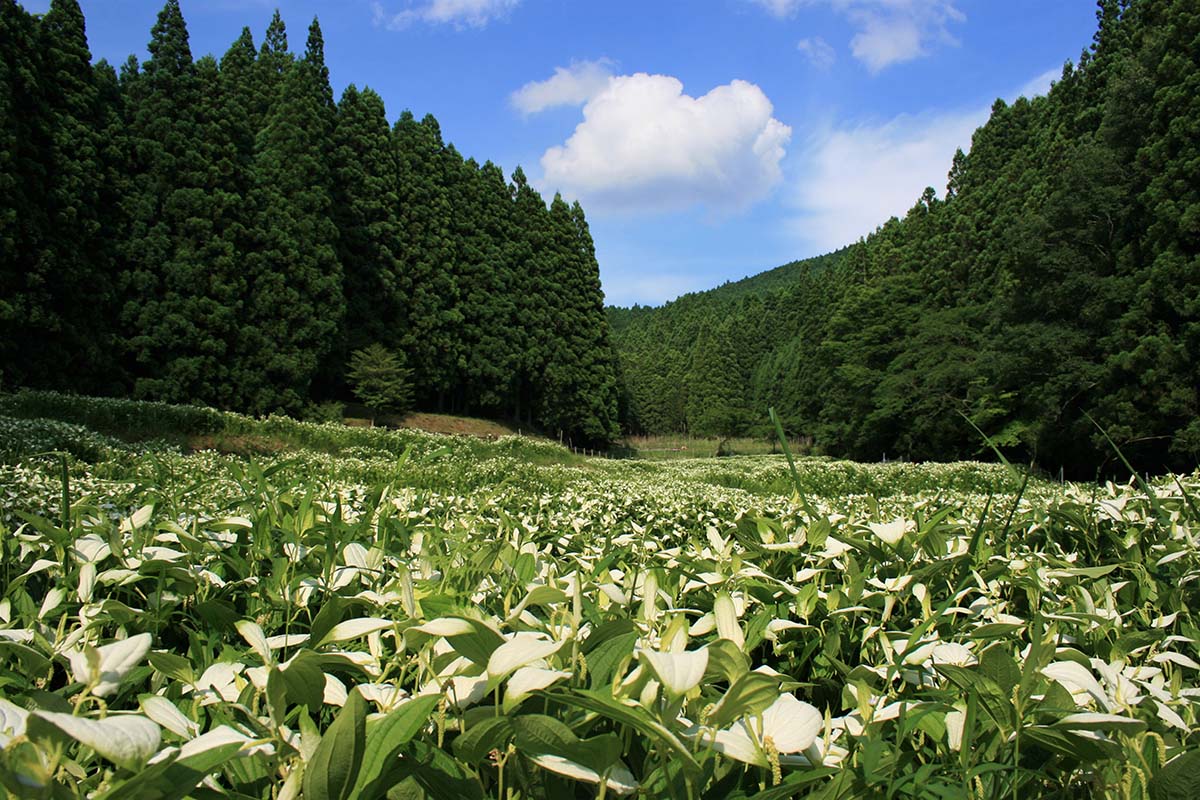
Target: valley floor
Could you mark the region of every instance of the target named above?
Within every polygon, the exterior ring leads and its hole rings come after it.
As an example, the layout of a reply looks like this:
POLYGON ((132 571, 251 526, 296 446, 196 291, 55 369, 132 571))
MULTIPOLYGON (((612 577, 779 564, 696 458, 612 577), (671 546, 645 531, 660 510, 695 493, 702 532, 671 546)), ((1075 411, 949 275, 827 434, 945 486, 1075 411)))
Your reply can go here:
POLYGON ((338 797, 586 797, 623 794, 664 797, 1184 797, 1196 772, 1200 693, 1196 622, 1200 475, 1168 477, 1149 485, 1075 485, 1033 480, 997 464, 857 464, 771 456, 646 461, 579 459, 554 444, 507 435, 492 441, 427 433, 228 417, 206 435, 287 443, 267 452, 186 452, 164 436, 133 443, 100 430, 120 416, 112 400, 54 418, 0 417, 0 795, 42 790, 55 796, 338 797))

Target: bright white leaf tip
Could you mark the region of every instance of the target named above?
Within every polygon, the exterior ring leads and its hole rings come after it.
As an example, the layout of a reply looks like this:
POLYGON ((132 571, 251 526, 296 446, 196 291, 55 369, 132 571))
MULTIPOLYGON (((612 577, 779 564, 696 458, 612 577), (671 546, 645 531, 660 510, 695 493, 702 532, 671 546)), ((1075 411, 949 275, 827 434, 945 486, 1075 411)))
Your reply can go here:
POLYGON ((1088 695, 1094 699, 1106 710, 1112 708, 1112 702, 1092 673, 1088 669, 1073 661, 1062 661, 1049 664, 1041 670, 1045 676, 1061 684, 1070 691, 1077 704, 1088 695))
MULTIPOLYGON (((596 784, 601 782, 603 777, 592 769, 562 757, 553 755, 536 755, 530 759, 539 766, 557 774, 578 780, 596 784)), ((628 795, 637 791, 639 785, 634 777, 624 765, 618 763, 611 768, 603 779, 607 789, 621 795, 628 795)))
POLYGON ((959 643, 942 643, 936 645, 931 652, 931 659, 934 664, 942 664, 960 666, 969 666, 977 663, 977 658, 967 647, 959 643))
POLYGON ((442 617, 409 629, 405 632, 418 632, 433 636, 448 637, 473 633, 474 628, 470 623, 462 619, 450 617, 442 617))
POLYGON ((1068 715, 1054 723, 1054 726, 1074 730, 1092 730, 1109 731, 1116 730, 1133 733, 1146 729, 1147 725, 1144 721, 1129 717, 1111 714, 1086 712, 1068 715))
MULTIPOLYGON (((793 695, 783 694, 762 713, 761 717, 740 720, 727 729, 719 730, 712 734, 712 746, 714 750, 741 762, 764 767, 769 766, 765 745, 769 737, 777 752, 783 754, 801 753, 811 747, 824 729, 824 719, 820 711, 810 704, 796 699, 793 695)), ((694 728, 692 734, 700 734, 699 730, 694 728)))
POLYGON ((902 540, 909 525, 907 521, 902 518, 898 518, 890 522, 884 523, 869 523, 869 528, 874 535, 886 544, 894 546, 902 540))
POLYGON ((553 670, 532 666, 526 666, 518 669, 508 678, 504 703, 504 708, 506 712, 511 710, 525 697, 532 692, 544 689, 557 682, 571 677, 571 673, 559 670, 553 670))
POLYGON ((745 641, 743 632, 737 618, 736 608, 732 598, 727 592, 719 592, 715 599, 713 610, 719 638, 728 639, 740 647, 744 646, 745 641))
POLYGON ((543 634, 525 631, 516 633, 507 641, 495 649, 489 658, 487 670, 489 676, 495 678, 503 677, 521 667, 543 659, 556 652, 564 643, 547 639, 543 634))
POLYGON ((647 650, 638 650, 638 657, 647 662, 663 686, 671 693, 677 695, 684 695, 700 684, 707 668, 709 654, 707 648, 694 651, 675 653, 663 653, 647 650))
POLYGON ((152 641, 150 633, 143 633, 93 649, 98 658, 96 661, 90 660, 86 649, 67 653, 75 680, 90 686, 93 694, 101 697, 114 693, 126 675, 142 661, 149 651, 152 641))
POLYGON ((769 736, 773 739, 776 749, 781 753, 793 753, 800 752, 808 748, 823 729, 824 722, 822 714, 811 704, 798 700, 792 694, 783 694, 769 707, 763 713, 763 739, 769 736))
POLYGON ((35 715, 52 724, 65 733, 109 760, 123 767, 136 770, 157 751, 161 742, 161 730, 157 724, 145 717, 138 715, 113 715, 101 720, 94 720, 63 713, 43 711, 34 711, 35 715))

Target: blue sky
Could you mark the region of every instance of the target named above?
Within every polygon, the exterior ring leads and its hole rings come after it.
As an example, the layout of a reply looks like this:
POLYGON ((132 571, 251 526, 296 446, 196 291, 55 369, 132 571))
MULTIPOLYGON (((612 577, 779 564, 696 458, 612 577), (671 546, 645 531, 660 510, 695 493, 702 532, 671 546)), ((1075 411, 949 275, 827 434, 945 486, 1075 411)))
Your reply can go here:
MULTIPOLYGON (((308 22, 319 15, 335 92, 352 82, 379 91, 393 120, 404 108, 437 116, 446 139, 479 161, 491 159, 510 172, 519 163, 548 199, 557 191, 582 202, 589 216, 608 302, 654 304, 848 244, 912 205, 927 184, 942 191, 954 147, 965 146, 995 99, 1040 92, 1090 41, 1095 22, 1093 0, 224 0, 181 0, 195 54, 222 54, 247 24, 259 42, 274 7, 281 8, 293 50, 302 51, 308 22)), ((160 0, 82 0, 93 55, 120 64, 130 52, 143 58, 160 0)), ((27 10, 44 12, 50 0, 24 0, 27 10)))

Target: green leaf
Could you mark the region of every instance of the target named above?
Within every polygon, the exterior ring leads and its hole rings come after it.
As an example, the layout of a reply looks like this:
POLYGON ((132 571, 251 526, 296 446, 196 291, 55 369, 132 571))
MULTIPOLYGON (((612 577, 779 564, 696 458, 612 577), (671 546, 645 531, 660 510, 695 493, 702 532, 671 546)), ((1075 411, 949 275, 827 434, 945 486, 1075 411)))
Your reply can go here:
POLYGON ((294 704, 307 706, 311 713, 318 714, 323 704, 325 676, 322 666, 323 661, 320 655, 306 649, 297 653, 280 672, 281 676, 286 687, 287 696, 294 704))
POLYGON ((718 639, 705 646, 710 654, 705 676, 708 681, 722 680, 732 685, 738 679, 749 671, 749 662, 743 651, 732 642, 726 639, 718 639))
POLYGON ((631 659, 639 634, 631 632, 618 635, 604 641, 586 656, 588 668, 590 685, 597 690, 606 688, 623 662, 631 659))
POLYGON ((747 672, 733 683, 707 720, 708 724, 722 729, 743 717, 760 713, 771 705, 780 695, 779 678, 755 672, 747 672))
POLYGON ((1005 734, 1014 729, 1013 710, 1010 699, 993 679, 983 674, 967 668, 937 663, 934 668, 958 688, 976 695, 984 711, 1005 734))
POLYGON ((345 800, 350 797, 362 762, 365 748, 365 720, 368 704, 359 692, 351 691, 345 706, 325 733, 310 762, 306 767, 303 784, 303 793, 306 800, 345 800))
POLYGON ((341 620, 345 612, 346 602, 337 595, 329 595, 324 601, 319 611, 312 621, 309 633, 309 642, 314 644, 323 641, 328 632, 341 620))
POLYGON ((188 756, 167 760, 146 768, 130 779, 95 797, 94 800, 183 800, 209 775, 218 772, 227 761, 236 757, 243 745, 239 742, 231 742, 188 756))
POLYGON ((1004 646, 993 646, 986 650, 980 657, 979 672, 993 680, 1006 695, 1011 696, 1013 688, 1019 684, 1021 677, 1020 668, 1004 646))
POLYGON ((1148 787, 1151 800, 1190 800, 1200 796, 1200 749, 1193 749, 1173 759, 1164 765, 1150 781, 1148 787))
POLYGON ((626 706, 606 693, 577 689, 568 692, 552 694, 542 692, 536 693, 555 702, 594 712, 613 721, 626 725, 661 743, 674 752, 675 757, 687 772, 697 776, 701 770, 690 750, 677 736, 639 707, 626 706))
POLYGON ((478 764, 483 762, 493 750, 504 752, 514 735, 512 720, 507 716, 493 716, 473 725, 453 742, 454 752, 463 763, 478 764))
POLYGON ((352 796, 364 800, 386 794, 387 784, 382 779, 396 760, 399 752, 429 721, 430 716, 440 700, 439 694, 413 698, 405 702, 380 720, 372 722, 367 726, 365 748, 352 796))

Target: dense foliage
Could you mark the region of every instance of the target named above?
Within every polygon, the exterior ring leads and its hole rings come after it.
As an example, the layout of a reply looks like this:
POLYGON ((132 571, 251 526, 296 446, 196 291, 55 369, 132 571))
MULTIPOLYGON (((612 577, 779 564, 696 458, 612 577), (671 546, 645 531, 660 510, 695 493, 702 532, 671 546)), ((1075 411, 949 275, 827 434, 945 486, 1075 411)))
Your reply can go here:
POLYGON ((1070 65, 1046 97, 996 103, 989 121, 975 133, 969 154, 956 154, 944 199, 928 189, 904 219, 894 219, 834 259, 777 270, 792 277, 784 288, 694 295, 658 309, 613 312, 632 428, 652 432, 719 433, 725 419, 761 420, 773 404, 792 432, 812 436, 825 452, 854 457, 969 458, 984 446, 972 422, 1015 456, 1086 477, 1113 456, 1090 414, 1140 469, 1191 468, 1200 456, 1200 8, 1190 0, 1101 0, 1094 44, 1070 65), (712 365, 731 357, 738 366, 736 385, 720 391, 729 413, 712 414, 712 365))
POLYGON ((351 85, 335 104, 319 25, 313 20, 302 57, 290 53, 284 22, 276 12, 257 51, 247 28, 222 58, 193 58, 178 0, 168 0, 152 30, 147 63, 130 58, 119 74, 103 61, 93 66, 77 0, 54 0, 45 16, 30 15, 14 0, 0 0, 0 377, 5 385, 133 396, 256 413, 301 411, 316 400, 348 397, 345 376, 350 352, 375 344, 404 355, 420 407, 514 417, 589 444, 609 441, 618 433, 617 381, 591 238, 582 209, 557 199, 548 206, 517 169, 510 185, 499 167, 465 158, 444 141, 436 119, 406 113, 391 127, 378 94, 351 85))
POLYGON ((259 459, 117 442, 79 425, 0 417, 0 441, 27 441, 25 454, 0 453, 0 797, 407 798, 555 798, 629 795, 657 798, 1109 798, 1185 800, 1196 797, 1200 738, 1197 507, 1200 474, 1128 486, 1050 484, 995 465, 862 465, 809 458, 795 466, 773 456, 658 462, 572 460, 561 446, 518 439, 482 442, 411 432, 240 418, 245 434, 287 436, 308 446, 259 459), (88 461, 45 454, 92 437, 88 461))

